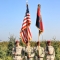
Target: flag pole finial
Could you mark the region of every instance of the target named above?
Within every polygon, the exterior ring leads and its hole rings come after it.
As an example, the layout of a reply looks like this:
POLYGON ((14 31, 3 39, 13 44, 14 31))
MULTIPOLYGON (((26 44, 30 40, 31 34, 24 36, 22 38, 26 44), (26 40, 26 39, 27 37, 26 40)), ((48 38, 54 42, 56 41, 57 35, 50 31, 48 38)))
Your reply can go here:
POLYGON ((28 0, 26 0, 26 7, 28 4, 28 0))
POLYGON ((41 5, 39 3, 38 6, 39 7, 41 8, 41 5))

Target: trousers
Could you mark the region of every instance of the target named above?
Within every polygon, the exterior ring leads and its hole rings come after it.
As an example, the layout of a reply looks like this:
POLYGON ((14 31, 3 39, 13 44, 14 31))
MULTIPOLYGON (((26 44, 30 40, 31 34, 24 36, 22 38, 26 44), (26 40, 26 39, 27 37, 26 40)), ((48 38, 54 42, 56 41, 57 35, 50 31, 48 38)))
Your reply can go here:
POLYGON ((16 56, 12 59, 15 60, 22 60, 21 56, 16 56))
POLYGON ((54 56, 49 56, 51 55, 47 56, 47 58, 45 59, 50 60, 54 60, 54 56))
POLYGON ((43 60, 43 58, 38 58, 36 55, 35 60, 43 60))

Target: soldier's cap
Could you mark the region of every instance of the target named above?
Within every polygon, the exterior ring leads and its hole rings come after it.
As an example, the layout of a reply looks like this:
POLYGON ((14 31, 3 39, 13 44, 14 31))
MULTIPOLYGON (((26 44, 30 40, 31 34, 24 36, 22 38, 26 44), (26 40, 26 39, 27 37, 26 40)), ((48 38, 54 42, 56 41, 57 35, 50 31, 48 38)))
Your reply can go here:
POLYGON ((47 44, 51 43, 50 39, 48 42, 47 40, 47 44))
POLYGON ((15 44, 19 43, 18 39, 17 41, 16 39, 15 44))

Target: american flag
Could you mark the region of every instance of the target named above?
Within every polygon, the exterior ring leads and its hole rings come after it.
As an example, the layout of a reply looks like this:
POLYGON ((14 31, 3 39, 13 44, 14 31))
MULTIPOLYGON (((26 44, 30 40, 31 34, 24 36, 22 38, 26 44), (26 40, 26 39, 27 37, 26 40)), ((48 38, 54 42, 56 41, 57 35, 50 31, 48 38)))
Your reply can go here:
POLYGON ((29 11, 28 5, 27 3, 27 8, 25 16, 23 22, 22 27, 20 33, 20 37, 21 37, 23 42, 26 44, 28 41, 29 40, 33 39, 32 38, 32 35, 30 29, 30 25, 31 23, 29 11))

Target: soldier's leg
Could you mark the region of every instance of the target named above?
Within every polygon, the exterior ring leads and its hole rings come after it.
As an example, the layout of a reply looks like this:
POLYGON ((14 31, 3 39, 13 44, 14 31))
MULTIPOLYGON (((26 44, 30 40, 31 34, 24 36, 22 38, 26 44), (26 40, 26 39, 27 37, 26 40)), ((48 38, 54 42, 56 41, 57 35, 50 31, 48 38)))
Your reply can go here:
POLYGON ((40 58, 37 59, 40 60, 40 58))
POLYGON ((28 60, 33 60, 33 58, 29 58, 28 60))
POLYGON ((46 60, 50 60, 50 58, 46 58, 46 60))
POLYGON ((31 58, 30 58, 27 60, 31 60, 31 58))
POLYGON ((45 59, 47 60, 51 60, 51 57, 49 56, 45 59))
POLYGON ((51 58, 51 60, 54 60, 54 58, 51 58))
POLYGON ((23 57, 19 56, 18 55, 17 60, 22 60, 22 58, 23 57))
POLYGON ((35 60, 38 60, 38 58, 39 57, 35 56, 35 60))
POLYGON ((27 57, 27 60, 29 60, 31 59, 27 57))
POLYGON ((25 56, 24 60, 27 60, 27 56, 25 56))
POLYGON ((31 58, 31 60, 34 60, 34 58, 31 58))
POLYGON ((39 60, 43 60, 43 58, 39 58, 39 60))
POLYGON ((49 60, 48 57, 47 60, 49 60))
POLYGON ((32 58, 31 58, 28 60, 32 60, 32 58))

